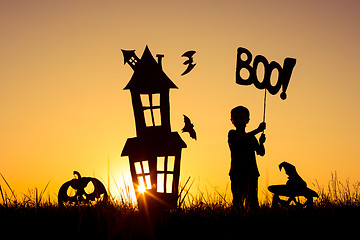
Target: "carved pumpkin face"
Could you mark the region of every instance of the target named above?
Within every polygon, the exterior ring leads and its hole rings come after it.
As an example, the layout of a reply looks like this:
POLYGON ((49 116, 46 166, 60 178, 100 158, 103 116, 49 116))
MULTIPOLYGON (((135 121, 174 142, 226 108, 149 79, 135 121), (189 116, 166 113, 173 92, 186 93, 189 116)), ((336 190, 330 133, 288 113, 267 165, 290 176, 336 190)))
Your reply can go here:
POLYGON ((78 176, 76 178, 64 183, 60 188, 58 195, 58 200, 59 206, 69 205, 88 204, 96 203, 100 201, 107 201, 108 196, 106 190, 104 186, 98 179, 90 177, 81 177, 80 173, 74 170, 74 175, 78 176))

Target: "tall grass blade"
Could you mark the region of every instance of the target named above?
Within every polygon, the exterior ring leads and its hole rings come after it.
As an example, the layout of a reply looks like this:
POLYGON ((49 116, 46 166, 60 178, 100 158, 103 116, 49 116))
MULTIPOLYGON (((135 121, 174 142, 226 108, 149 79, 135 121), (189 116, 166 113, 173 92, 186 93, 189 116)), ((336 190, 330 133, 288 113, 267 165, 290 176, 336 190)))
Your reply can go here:
POLYGON ((10 190, 15 200, 16 202, 17 200, 13 190, 12 189, 9 184, 1 173, 0 174, 1 176, 4 181, 10 190))
POLYGON ((0 185, 0 190, 2 198, 2 200, 5 206, 7 206, 7 202, 6 198, 4 198, 3 192, 1 187, 0 185))
MULTIPOLYGON (((216 188, 208 181, 208 182, 210 185, 214 190, 223 200, 226 204, 228 203, 224 196, 222 196, 216 188)), ((226 197, 226 192, 225 195, 226 197)))
POLYGON ((40 203, 42 199, 44 194, 47 189, 49 185, 51 180, 49 180, 49 181, 45 187, 40 193, 39 200, 40 203))
POLYGON ((180 197, 182 193, 185 188, 191 177, 188 177, 188 178, 184 185, 181 189, 180 194, 179 192, 178 197, 180 197))
MULTIPOLYGON (((179 209, 181 207, 190 190, 195 180, 194 178, 190 185, 188 189, 185 189, 185 186, 182 188, 186 190, 186 192, 183 198, 181 199, 180 200, 179 205, 179 209)), ((189 176, 188 181, 190 178, 189 176)))

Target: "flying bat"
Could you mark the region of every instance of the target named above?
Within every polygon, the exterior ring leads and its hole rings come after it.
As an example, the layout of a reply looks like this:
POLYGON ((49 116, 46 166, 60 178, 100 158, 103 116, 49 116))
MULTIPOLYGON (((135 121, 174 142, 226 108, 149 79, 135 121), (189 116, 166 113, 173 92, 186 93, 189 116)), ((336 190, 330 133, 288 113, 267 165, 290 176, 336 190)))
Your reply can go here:
POLYGON ((195 51, 191 50, 186 52, 182 55, 182 57, 186 57, 190 58, 183 63, 185 65, 189 64, 188 65, 187 69, 180 75, 182 76, 188 73, 194 68, 196 64, 193 63, 193 55, 197 52, 195 51))
POLYGON ((194 125, 192 124, 190 120, 187 116, 183 115, 184 116, 184 120, 185 126, 183 127, 182 132, 189 132, 191 138, 195 139, 196 140, 197 140, 196 133, 194 129, 194 125))

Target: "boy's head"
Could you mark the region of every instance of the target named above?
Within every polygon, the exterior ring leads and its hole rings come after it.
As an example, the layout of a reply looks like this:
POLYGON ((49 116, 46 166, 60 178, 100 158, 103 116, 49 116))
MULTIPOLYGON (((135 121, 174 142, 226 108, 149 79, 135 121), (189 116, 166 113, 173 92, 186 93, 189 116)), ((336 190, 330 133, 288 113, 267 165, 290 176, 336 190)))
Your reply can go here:
POLYGON ((237 106, 231 110, 231 120, 233 124, 236 128, 245 128, 250 119, 250 114, 249 110, 245 107, 241 106, 237 106))

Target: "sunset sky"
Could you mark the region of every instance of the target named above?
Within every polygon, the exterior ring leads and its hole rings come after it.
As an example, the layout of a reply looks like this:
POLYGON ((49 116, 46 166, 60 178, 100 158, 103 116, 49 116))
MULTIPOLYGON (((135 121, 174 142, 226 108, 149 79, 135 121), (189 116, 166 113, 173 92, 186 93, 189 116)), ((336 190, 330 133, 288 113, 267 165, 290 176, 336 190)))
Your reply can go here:
MULTIPOLYGON (((270 61, 282 62, 287 56, 298 59, 287 91, 288 98, 284 101, 277 95, 268 95, 266 119, 266 156, 257 158, 260 172, 259 192, 263 193, 268 185, 286 183, 286 174, 278 170, 278 164, 285 161, 293 164, 311 189, 317 190, 313 183, 326 187, 335 170, 341 180, 349 179, 353 184, 360 179, 360 111, 360 70, 359 66, 360 46, 360 2, 355 0, 323 1, 304 0, 298 1, 196 1, 190 0, 176 1, 92 1, 60 1, 0 0, 0 172, 19 196, 35 187, 43 189, 50 180, 48 192, 54 199, 61 184, 73 178, 72 171, 77 170, 84 176, 96 176, 107 186, 109 160, 111 193, 116 196, 118 192, 114 179, 119 186, 130 180, 128 158, 120 156, 126 140, 136 135, 130 92, 123 89, 131 78, 133 71, 128 65, 124 65, 121 49, 134 50, 140 58, 147 44, 153 55, 164 54, 163 70, 179 88, 170 90, 171 126, 173 131, 178 131, 187 145, 182 154, 181 173, 182 183, 189 177, 196 180, 192 192, 216 189, 223 192, 230 183, 228 175, 230 163, 230 153, 227 143, 227 133, 233 127, 230 121, 230 110, 239 104, 248 107, 251 114, 247 130, 254 130, 262 120, 264 92, 252 86, 243 86, 235 84, 236 52, 238 47, 246 47, 254 56, 262 54, 270 61), (189 50, 195 50, 194 60, 197 65, 188 75, 180 76, 186 68, 182 54, 189 50), (197 142, 182 132, 184 113, 194 123, 198 138, 197 142)), ((6 187, 1 178, 0 185, 6 187)))

